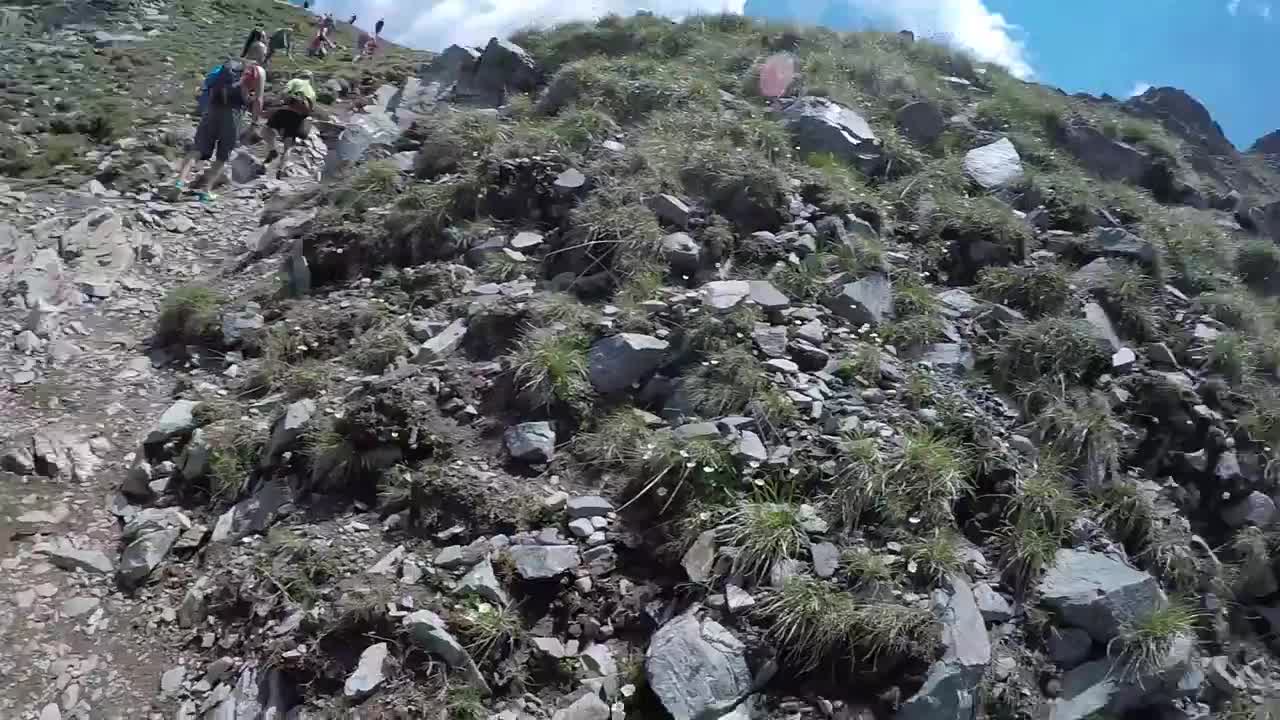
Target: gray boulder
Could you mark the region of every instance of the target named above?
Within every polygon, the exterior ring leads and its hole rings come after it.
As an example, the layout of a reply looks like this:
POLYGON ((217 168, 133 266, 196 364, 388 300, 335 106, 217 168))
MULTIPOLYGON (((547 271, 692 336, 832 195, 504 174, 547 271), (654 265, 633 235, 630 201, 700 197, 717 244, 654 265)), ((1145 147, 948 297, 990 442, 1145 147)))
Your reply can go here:
POLYGON ((747 281, 730 280, 708 282, 698 289, 704 304, 714 310, 721 311, 732 309, 751 295, 751 285, 747 281))
POLYGON ((569 706, 554 713, 551 720, 610 720, 610 707, 606 704, 594 693, 589 693, 579 698, 569 706))
POLYGON ((292 492, 287 482, 279 479, 273 479, 258 486, 250 497, 241 500, 219 516, 212 530, 210 540, 215 543, 236 541, 250 535, 264 533, 284 514, 292 508, 292 492))
POLYGON ((1150 243, 1122 228, 1112 227, 1100 228, 1096 231, 1095 238, 1100 253, 1106 256, 1119 258, 1134 261, 1149 267, 1154 266, 1157 256, 1155 247, 1150 243))
POLYGON ((1106 643, 1118 635, 1123 625, 1148 614, 1164 604, 1165 599, 1155 578, 1145 572, 1134 569, 1106 555, 1067 549, 1058 550, 1055 565, 1044 575, 1039 587, 1042 602, 1055 610, 1066 624, 1087 631, 1097 642, 1106 643))
POLYGON ((1048 703, 1048 720, 1082 720, 1099 716, 1120 717, 1137 709, 1168 703, 1179 697, 1196 694, 1203 679, 1203 673, 1195 672, 1195 640, 1188 636, 1180 636, 1174 639, 1168 652, 1152 667, 1134 667, 1123 657, 1106 658, 1082 664, 1063 675, 1060 695, 1048 703))
POLYGON ((413 359, 415 364, 425 364, 446 358, 454 352, 461 344, 466 336, 468 328, 465 319, 456 319, 443 329, 421 345, 413 359))
POLYGON ((1087 302, 1084 307, 1084 313, 1085 319, 1094 336, 1107 344, 1113 353, 1122 349, 1123 345, 1105 309, 1099 304, 1095 302, 1087 302))
POLYGON ((99 49, 118 48, 126 48, 133 47, 146 42, 147 38, 141 35, 112 33, 104 30, 97 30, 92 35, 94 47, 99 49))
POLYGON ((518 45, 495 37, 491 39, 481 55, 474 71, 474 80, 477 85, 488 90, 513 90, 525 92, 535 89, 540 77, 540 72, 536 64, 526 51, 518 45))
POLYGON ((191 432, 195 427, 194 411, 199 403, 189 400, 178 400, 173 403, 161 416, 146 437, 144 444, 160 444, 174 437, 191 432))
POLYGON ((845 284, 837 294, 827 301, 828 307, 837 315, 855 325, 869 324, 876 325, 893 316, 893 297, 892 288, 889 278, 882 274, 873 274, 851 283, 845 284))
POLYGON ((532 545, 515 545, 508 550, 516 566, 517 571, 524 580, 538 580, 554 578, 579 566, 581 561, 577 546, 573 545, 546 546, 532 545))
POLYGON ((719 717, 727 713, 751 692, 753 679, 745 657, 746 646, 728 630, 713 620, 707 619, 700 620, 691 612, 669 621, 652 636, 647 653, 645 669, 650 687, 674 720, 694 720, 719 717))
POLYGON ((988 583, 979 583, 973 587, 974 598, 983 617, 987 622, 997 623, 1006 622, 1013 618, 1013 609, 1009 602, 1004 596, 997 592, 988 583))
POLYGON ((233 154, 227 166, 230 172, 232 181, 237 184, 246 184, 266 173, 266 167, 258 161, 253 153, 245 149, 238 149, 233 154))
POLYGON ((263 451, 260 461, 260 466, 265 468, 274 464, 284 452, 292 450, 311 420, 316 410, 316 402, 310 399, 303 399, 290 404, 275 423, 269 440, 263 451))
POLYGON ((984 190, 990 191, 1012 187, 1022 180, 1024 173, 1020 157, 1015 147, 1008 138, 1003 138, 997 142, 970 150, 965 156, 963 164, 966 175, 984 190))
POLYGON ((696 583, 704 583, 709 581, 713 575, 717 553, 716 536, 715 529, 703 531, 684 554, 681 562, 690 581, 696 583))
POLYGON ((377 690, 386 680, 387 664, 389 649, 388 644, 384 642, 371 645, 361 653, 357 667, 346 679, 344 685, 344 694, 347 698, 360 699, 367 697, 377 690))
POLYGON ((701 249, 697 242, 687 234, 682 232, 677 232, 666 236, 662 241, 662 250, 664 259, 674 273, 688 274, 696 272, 700 265, 701 249))
POLYGON ((790 306, 790 299, 780 291, 770 282, 761 280, 748 281, 748 296, 750 301, 767 311, 781 310, 790 306))
POLYGON ((565 509, 570 519, 589 518, 606 515, 614 510, 612 503, 601 496, 589 495, 585 496, 576 496, 566 500, 565 509))
POLYGON ((608 394, 622 391, 646 377, 660 366, 669 347, 667 342, 650 336, 631 333, 621 333, 601 340, 591 348, 588 358, 588 374, 593 387, 599 392, 608 394))
POLYGON ((970 586, 961 576, 954 575, 950 577, 951 592, 935 591, 934 606, 941 622, 944 656, 932 665, 923 687, 903 704, 895 717, 899 720, 961 720, 973 717, 976 706, 978 685, 991 659, 991 648, 985 625, 970 586))
POLYGON ((691 219, 692 211, 688 205, 678 197, 668 194, 660 194, 650 198, 646 201, 647 205, 661 221, 682 228, 687 228, 691 219))
POLYGON ((1109 138, 1098 129, 1085 125, 1074 125, 1064 129, 1063 142, 1068 150, 1086 170, 1104 179, 1139 183, 1147 173, 1151 160, 1145 153, 1130 145, 1109 138))
POLYGON ((47 555, 51 564, 67 571, 82 570, 88 573, 109 574, 115 570, 115 564, 107 554, 101 550, 75 547, 65 540, 58 540, 46 546, 38 546, 38 550, 43 550, 47 555))
POLYGON ((928 101, 915 101, 902 106, 897 112, 895 118, 897 124, 907 136, 914 142, 921 145, 930 145, 940 137, 945 128, 946 120, 936 104, 928 101))
POLYGON ((180 535, 181 529, 174 527, 155 531, 144 534, 131 542, 123 551, 116 574, 117 583, 127 591, 140 586, 152 572, 161 564, 180 535))
POLYGON ((444 620, 436 614, 428 610, 420 610, 405 616, 401 624, 411 640, 426 651, 443 659, 448 666, 462 671, 472 683, 487 693, 488 689, 473 659, 459 641, 451 635, 444 620))
POLYGON ((371 148, 379 146, 390 148, 400 135, 400 128, 390 115, 376 111, 375 113, 360 113, 351 116, 346 127, 341 131, 326 157, 325 170, 326 177, 334 175, 343 169, 361 160, 371 148))
POLYGON ((1087 659, 1092 653, 1093 639, 1086 631, 1076 628, 1055 628, 1050 631, 1046 644, 1051 659, 1062 668, 1067 669, 1074 668, 1087 659))
POLYGON ((884 160, 882 145, 865 119, 850 108, 823 97, 806 96, 798 99, 783 111, 783 120, 801 153, 805 155, 818 154, 829 154, 869 174, 880 171, 884 160))
POLYGON ((534 463, 547 463, 554 459, 556 435, 548 421, 522 423, 508 428, 504 433, 504 443, 509 454, 514 459, 534 463))
POLYGON ((505 606, 509 601, 508 597, 495 575, 491 562, 487 557, 469 570, 460 580, 457 587, 458 591, 473 593, 493 603, 505 606))

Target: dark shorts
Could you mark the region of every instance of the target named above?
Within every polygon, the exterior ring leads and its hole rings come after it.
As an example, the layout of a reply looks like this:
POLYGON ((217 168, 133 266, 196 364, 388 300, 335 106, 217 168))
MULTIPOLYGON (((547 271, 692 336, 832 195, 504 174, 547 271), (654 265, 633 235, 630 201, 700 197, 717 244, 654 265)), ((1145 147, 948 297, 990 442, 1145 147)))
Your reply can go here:
POLYGON ((268 127, 279 132, 282 137, 297 140, 305 139, 304 129, 307 117, 287 108, 275 111, 268 120, 268 127))
POLYGON ((239 141, 242 110, 220 106, 210 105, 204 114, 197 129, 195 140, 195 149, 203 161, 216 157, 217 161, 226 162, 239 141))

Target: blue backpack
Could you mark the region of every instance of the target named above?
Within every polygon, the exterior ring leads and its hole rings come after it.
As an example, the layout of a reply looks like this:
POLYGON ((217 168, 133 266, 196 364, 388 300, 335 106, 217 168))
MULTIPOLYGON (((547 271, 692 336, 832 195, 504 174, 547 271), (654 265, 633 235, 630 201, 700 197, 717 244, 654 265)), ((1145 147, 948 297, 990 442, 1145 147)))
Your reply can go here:
POLYGON ((211 104, 224 107, 243 108, 245 104, 241 86, 241 80, 245 67, 241 62, 231 61, 220 66, 217 70, 205 78, 208 85, 209 100, 211 104))
POLYGON ((207 109, 210 99, 210 88, 223 68, 222 64, 215 67, 206 75, 201 87, 201 91, 198 97, 198 105, 199 109, 202 114, 207 109))

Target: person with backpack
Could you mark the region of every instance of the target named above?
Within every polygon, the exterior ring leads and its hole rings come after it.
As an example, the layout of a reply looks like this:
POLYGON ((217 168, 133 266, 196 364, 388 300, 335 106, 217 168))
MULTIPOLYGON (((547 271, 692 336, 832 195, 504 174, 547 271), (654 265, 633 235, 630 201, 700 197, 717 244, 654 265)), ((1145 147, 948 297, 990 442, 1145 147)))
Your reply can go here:
POLYGON ((260 26, 251 30, 244 44, 240 57, 244 58, 247 54, 254 43, 265 42, 266 38, 264 30, 260 26))
MULTIPOLYGON (((210 169, 210 191, 222 178, 223 167, 239 142, 242 118, 246 110, 251 111, 254 124, 262 111, 263 96, 266 86, 266 73, 260 64, 266 53, 266 47, 260 42, 251 45, 243 61, 229 60, 218 67, 207 81, 208 95, 196 133, 194 145, 184 158, 178 170, 177 188, 184 189, 189 180, 193 164, 198 160, 206 162, 213 158, 216 162, 210 169)), ((209 200, 215 197, 208 192, 201 192, 202 199, 209 200)))
POLYGON ((379 19, 375 25, 375 37, 380 37, 380 36, 385 24, 383 19, 379 19))
POLYGON ((307 138, 310 133, 309 119, 314 109, 316 95, 312 82, 313 76, 310 71, 303 71, 286 85, 281 106, 272 113, 268 121, 265 136, 269 149, 265 162, 268 166, 278 155, 280 159, 276 174, 277 179, 282 178, 289 154, 296 142, 307 138), (276 145, 277 136, 283 141, 283 152, 277 152, 276 145))
POLYGON ((357 19, 357 15, 353 14, 349 20, 349 24, 353 26, 356 24, 357 19))
POLYGON ((264 65, 269 65, 272 57, 276 51, 281 50, 285 51, 287 57, 293 61, 291 42, 291 36, 293 28, 282 27, 276 30, 270 38, 267 48, 266 56, 264 59, 264 65))

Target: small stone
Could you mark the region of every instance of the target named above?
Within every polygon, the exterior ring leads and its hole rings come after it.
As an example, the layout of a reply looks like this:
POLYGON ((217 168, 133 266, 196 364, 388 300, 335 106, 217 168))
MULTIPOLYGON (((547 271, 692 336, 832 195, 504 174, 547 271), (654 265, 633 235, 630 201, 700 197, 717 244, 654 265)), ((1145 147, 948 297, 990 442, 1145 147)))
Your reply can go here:
POLYGON ((162 693, 167 696, 171 696, 177 693, 181 688, 186 674, 184 666, 176 666, 163 673, 160 682, 162 693))
POLYGON ((811 543, 810 551, 815 573, 819 578, 828 578, 833 577, 838 568, 840 560, 840 551, 834 544, 827 542, 811 543))
POLYGON ((755 600, 751 595, 741 588, 731 583, 726 585, 725 590, 726 604, 730 612, 736 614, 749 609, 755 605, 755 600))
POLYGON ((1132 369, 1137 360, 1135 352, 1131 349, 1126 347, 1115 352, 1112 356, 1112 368, 1117 372, 1127 372, 1132 369))
POLYGON ((99 606, 101 601, 98 597, 82 597, 70 598, 62 603, 62 614, 66 617, 72 618, 80 616, 93 610, 99 606))
POLYGON ((606 515, 614 510, 612 503, 606 499, 599 496, 579 496, 568 499, 566 506, 567 513, 571 519, 588 518, 606 515))
POLYGON ((534 463, 547 463, 554 459, 556 435, 550 424, 545 421, 523 423, 508 428, 504 434, 504 441, 508 451, 513 459, 534 463))
POLYGON ((1013 616, 1012 608, 1007 600, 987 583, 978 583, 973 588, 973 592, 977 606, 985 621, 995 623, 1001 623, 1009 621, 1013 616))
POLYGON ((572 535, 579 538, 585 538, 590 536, 595 530, 594 526, 589 518, 579 518, 569 522, 568 526, 572 535))
POLYGON ((368 647, 361 653, 357 667, 347 678, 344 684, 344 696, 355 699, 366 697, 374 692, 386 679, 386 666, 389 650, 386 642, 374 644, 368 647))

